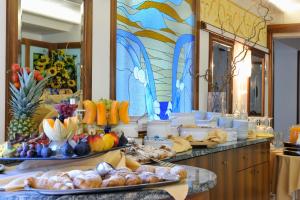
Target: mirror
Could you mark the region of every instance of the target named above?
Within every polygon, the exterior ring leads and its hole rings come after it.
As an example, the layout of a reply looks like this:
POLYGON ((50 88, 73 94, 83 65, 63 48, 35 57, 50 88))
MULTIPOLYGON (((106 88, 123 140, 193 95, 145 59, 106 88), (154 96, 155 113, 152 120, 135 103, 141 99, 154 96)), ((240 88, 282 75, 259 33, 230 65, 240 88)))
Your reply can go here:
POLYGON ((81 76, 82 54, 81 49, 82 45, 83 9, 83 0, 20 0, 21 6, 21 31, 20 36, 21 40, 20 55, 20 65, 28 67, 32 70, 37 70, 41 72, 41 74, 52 76, 47 85, 47 90, 49 94, 71 94, 75 93, 81 89, 81 76))
POLYGON ((259 55, 254 52, 253 50, 252 55, 252 63, 251 76, 249 79, 249 84, 248 95, 249 99, 248 108, 248 112, 249 116, 264 116, 263 106, 264 98, 264 55, 259 55))
POLYGON ((226 77, 227 74, 230 73, 233 48, 233 44, 227 42, 223 43, 219 40, 215 41, 213 35, 212 42, 211 46, 210 51, 211 60, 209 70, 209 75, 208 86, 209 84, 208 91, 208 104, 207 111, 212 112, 232 113, 232 85, 231 81, 228 81, 226 77))

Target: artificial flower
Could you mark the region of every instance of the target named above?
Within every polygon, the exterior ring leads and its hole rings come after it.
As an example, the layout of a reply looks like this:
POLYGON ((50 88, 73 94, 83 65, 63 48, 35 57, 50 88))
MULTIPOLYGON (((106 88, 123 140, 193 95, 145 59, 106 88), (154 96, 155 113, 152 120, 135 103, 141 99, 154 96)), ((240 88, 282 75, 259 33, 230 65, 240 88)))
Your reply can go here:
POLYGON ((57 73, 57 69, 54 67, 52 67, 47 70, 47 71, 50 76, 55 76, 57 73))
POLYGON ((71 87, 75 87, 76 85, 76 81, 74 80, 68 80, 68 86, 71 87))
POLYGON ((58 71, 62 70, 64 68, 65 64, 63 61, 56 61, 54 64, 54 65, 58 71))

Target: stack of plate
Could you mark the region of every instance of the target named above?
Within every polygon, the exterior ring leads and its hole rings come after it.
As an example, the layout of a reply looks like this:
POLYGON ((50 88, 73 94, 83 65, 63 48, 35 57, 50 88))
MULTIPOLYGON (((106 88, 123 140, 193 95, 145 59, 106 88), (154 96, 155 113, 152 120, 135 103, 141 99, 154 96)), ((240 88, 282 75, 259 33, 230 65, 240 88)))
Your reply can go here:
POLYGON ((248 121, 246 120, 233 120, 233 128, 236 129, 238 134, 237 137, 238 140, 244 140, 248 138, 248 121))
POLYGON ((233 117, 219 117, 218 120, 218 127, 223 128, 232 128, 233 126, 233 117))
POLYGON ((300 156, 300 144, 297 144, 288 142, 284 142, 284 153, 285 155, 296 156, 300 156))

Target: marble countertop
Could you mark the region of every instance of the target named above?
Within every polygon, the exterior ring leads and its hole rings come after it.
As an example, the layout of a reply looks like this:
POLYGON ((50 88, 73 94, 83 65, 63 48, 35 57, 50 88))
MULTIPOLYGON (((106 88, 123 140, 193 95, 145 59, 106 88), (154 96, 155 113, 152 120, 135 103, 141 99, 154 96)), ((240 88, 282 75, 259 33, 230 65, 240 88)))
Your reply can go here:
POLYGON ((256 139, 250 139, 238 141, 230 142, 228 142, 224 144, 218 145, 217 147, 213 148, 195 148, 189 151, 177 154, 175 157, 167 160, 169 162, 174 162, 189 159, 196 157, 203 156, 205 155, 214 153, 242 147, 256 144, 266 142, 270 140, 270 138, 260 138, 256 139))
MULTIPOLYGON (((145 189, 143 190, 135 191, 131 191, 111 193, 106 193, 75 195, 54 196, 44 195, 34 192, 23 191, 17 192, 0 192, 0 199, 19 200, 19 199, 34 200, 40 199, 45 200, 70 200, 68 199, 77 200, 95 200, 93 199, 102 200, 118 199, 123 200, 155 200, 168 199, 172 198, 166 191, 155 189, 145 189)), ((198 193, 207 191, 212 188, 216 185, 217 178, 215 174, 209 170, 188 166, 186 166, 188 173, 187 183, 189 188, 188 195, 198 194, 198 193)))

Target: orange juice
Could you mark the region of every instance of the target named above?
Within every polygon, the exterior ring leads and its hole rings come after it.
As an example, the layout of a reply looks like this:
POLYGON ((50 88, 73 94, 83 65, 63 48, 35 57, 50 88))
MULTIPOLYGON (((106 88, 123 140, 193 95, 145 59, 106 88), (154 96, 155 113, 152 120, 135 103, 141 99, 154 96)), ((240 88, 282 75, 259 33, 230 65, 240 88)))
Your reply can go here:
POLYGON ((296 143, 297 140, 300 133, 300 125, 294 125, 296 126, 292 126, 290 129, 290 142, 292 143, 296 143))

